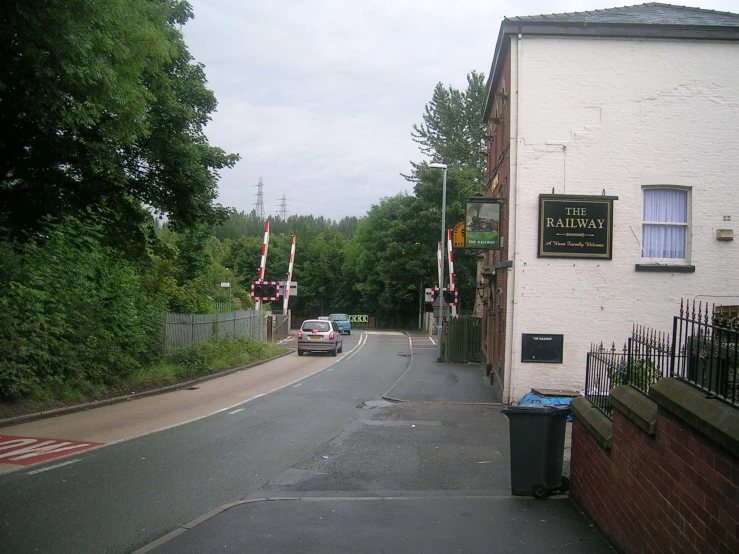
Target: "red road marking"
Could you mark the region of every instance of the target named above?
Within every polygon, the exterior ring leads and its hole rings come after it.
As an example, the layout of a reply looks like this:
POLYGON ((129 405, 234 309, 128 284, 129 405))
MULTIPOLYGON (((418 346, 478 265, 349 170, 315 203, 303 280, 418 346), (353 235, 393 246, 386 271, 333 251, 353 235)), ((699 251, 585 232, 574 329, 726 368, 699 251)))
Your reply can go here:
POLYGON ((26 466, 77 453, 100 445, 104 443, 85 442, 65 440, 0 435, 0 463, 8 463, 26 466))

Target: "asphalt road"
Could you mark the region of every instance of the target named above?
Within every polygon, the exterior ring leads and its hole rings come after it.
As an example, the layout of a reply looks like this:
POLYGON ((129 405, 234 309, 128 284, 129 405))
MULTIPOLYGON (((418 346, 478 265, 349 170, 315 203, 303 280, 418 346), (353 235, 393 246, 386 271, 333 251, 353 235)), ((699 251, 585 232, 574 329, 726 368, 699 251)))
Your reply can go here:
MULTIPOLYGON (((405 371, 409 358, 408 339, 401 335, 368 335, 365 345, 327 369, 304 380, 244 404, 241 411, 224 412, 169 429, 80 454, 81 461, 40 473, 18 471, 0 476, 0 552, 83 553, 121 552, 128 553, 218 506, 244 498, 264 487, 311 453, 315 456, 359 416, 362 402, 379 398, 405 371)), ((359 342, 360 333, 345 338, 345 353, 359 342)), ((296 365, 305 359, 293 354, 296 365)))

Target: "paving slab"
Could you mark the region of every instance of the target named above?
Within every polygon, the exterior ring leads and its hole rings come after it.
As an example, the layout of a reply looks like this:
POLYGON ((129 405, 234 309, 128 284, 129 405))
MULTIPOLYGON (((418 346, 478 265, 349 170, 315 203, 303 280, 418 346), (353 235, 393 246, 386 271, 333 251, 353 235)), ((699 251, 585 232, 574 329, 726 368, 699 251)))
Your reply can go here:
POLYGON ((171 538, 149 552, 180 554, 210 552, 258 552, 264 554, 291 552, 331 554, 351 552, 371 554, 397 552, 497 552, 595 554, 613 551, 599 533, 568 500, 541 501, 518 498, 454 497, 401 497, 365 498, 302 498, 298 500, 270 500, 236 505, 171 538))

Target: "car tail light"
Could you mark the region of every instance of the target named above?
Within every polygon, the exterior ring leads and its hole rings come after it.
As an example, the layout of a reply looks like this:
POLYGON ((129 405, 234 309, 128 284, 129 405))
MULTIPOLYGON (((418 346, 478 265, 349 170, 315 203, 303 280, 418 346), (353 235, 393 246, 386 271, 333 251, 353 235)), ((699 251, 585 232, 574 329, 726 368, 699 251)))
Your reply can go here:
POLYGON ((303 338, 302 335, 302 330, 299 330, 298 333, 298 338, 299 340, 303 338))
POLYGON ((329 340, 334 340, 335 336, 334 332, 332 330, 329 334, 329 340))

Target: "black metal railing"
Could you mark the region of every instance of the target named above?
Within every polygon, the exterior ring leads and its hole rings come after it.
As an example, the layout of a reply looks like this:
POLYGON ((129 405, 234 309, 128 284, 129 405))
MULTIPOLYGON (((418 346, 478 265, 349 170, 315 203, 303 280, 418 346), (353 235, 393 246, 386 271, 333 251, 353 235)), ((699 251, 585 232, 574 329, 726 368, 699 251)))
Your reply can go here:
POLYGON ((632 330, 632 335, 628 341, 628 348, 627 365, 625 378, 621 384, 630 384, 646 394, 653 383, 668 375, 671 361, 671 342, 669 334, 654 330, 643 326, 635 325, 632 330))
POLYGON ((669 335, 641 326, 633 326, 632 335, 619 353, 614 343, 609 350, 602 345, 592 345, 587 357, 585 395, 592 403, 608 417, 612 417, 613 409, 608 397, 614 387, 625 384, 631 385, 646 394, 652 384, 667 375, 671 359, 670 340, 669 335))
POLYGON ((706 392, 709 396, 739 407, 739 383, 736 378, 739 371, 739 318, 726 318, 715 307, 697 303, 681 302, 679 315, 674 317, 672 335, 641 326, 634 325, 631 336, 620 353, 614 345, 609 349, 593 344, 587 355, 585 396, 610 419, 613 409, 608 397, 611 389, 619 385, 628 384, 647 394, 652 384, 667 376, 678 378, 706 392))
POLYGON ((716 307, 700 303, 696 306, 695 302, 685 304, 681 303, 679 315, 674 317, 673 330, 672 356, 670 368, 670 374, 706 392, 711 396, 735 406, 739 406, 739 386, 737 382, 739 351, 739 333, 736 319, 732 320, 723 317, 716 311, 716 307))
POLYGON ((609 399, 610 390, 619 384, 620 376, 625 374, 628 354, 625 346, 623 352, 618 352, 614 343, 610 349, 605 349, 602 343, 598 345, 592 344, 587 356, 586 372, 585 395, 591 403, 608 417, 612 418, 613 407, 609 399))

